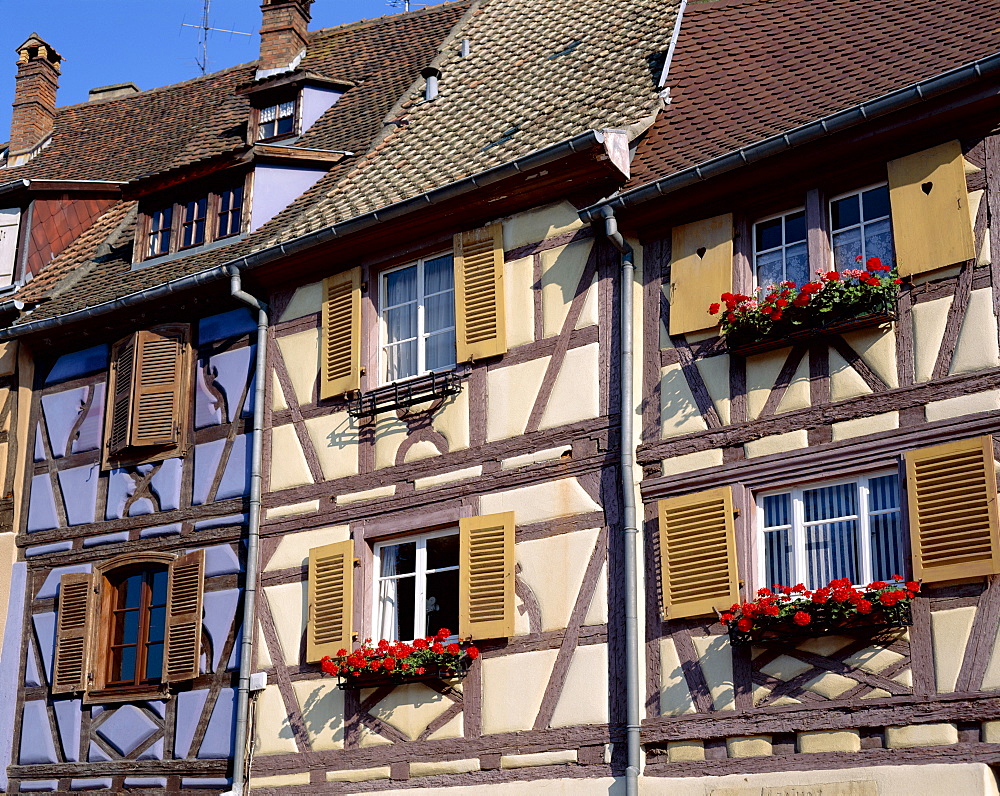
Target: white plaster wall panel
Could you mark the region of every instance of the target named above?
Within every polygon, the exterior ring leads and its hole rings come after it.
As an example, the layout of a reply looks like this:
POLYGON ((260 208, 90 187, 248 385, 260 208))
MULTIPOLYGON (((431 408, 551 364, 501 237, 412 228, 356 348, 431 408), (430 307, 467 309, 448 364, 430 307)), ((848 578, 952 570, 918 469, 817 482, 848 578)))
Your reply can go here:
POLYGON ((561 331, 571 303, 575 297, 592 247, 592 240, 586 240, 543 251, 540 255, 542 270, 542 296, 543 336, 548 337, 558 335, 561 331))
POLYGON ((288 405, 281 387, 280 382, 276 373, 272 371, 272 409, 275 411, 282 411, 288 409, 288 405))
POLYGON ((322 282, 315 282, 301 286, 295 290, 287 306, 278 320, 284 322, 292 320, 308 315, 320 312, 322 303, 322 282))
POLYGON ((339 504, 346 504, 379 498, 392 496, 395 492, 395 485, 386 485, 362 491, 337 495, 335 500, 339 504))
POLYGON ((694 713, 696 709, 682 667, 679 655, 673 640, 669 638, 660 638, 660 697, 659 702, 661 715, 672 716, 694 713))
POLYGON ((307 603, 307 582, 302 581, 274 586, 263 588, 274 622, 275 628, 285 665, 298 665, 302 637, 305 630, 307 603))
POLYGON ((899 428, 899 417, 898 412, 888 412, 875 415, 838 422, 831 424, 833 441, 868 435, 899 428))
POLYGON ((1000 366, 1000 348, 998 344, 997 320, 993 312, 991 288, 986 288, 972 291, 963 321, 950 369, 950 373, 962 373, 994 368, 1000 366))
POLYGON ((713 467, 723 466, 723 454, 721 449, 714 448, 673 457, 661 461, 661 471, 664 476, 688 472, 713 467))
POLYGON ((719 355, 721 356, 710 357, 697 361, 696 365, 716 409, 723 424, 728 425, 730 421, 730 355, 719 355))
POLYGON ((326 678, 321 680, 294 681, 292 686, 298 702, 301 716, 307 731, 313 751, 323 751, 344 748, 344 692, 338 688, 336 678, 326 678))
POLYGON ((607 565, 606 561, 602 565, 594 594, 583 621, 583 625, 600 625, 608 622, 608 596, 607 565))
POLYGON ((857 371, 834 349, 830 347, 829 352, 830 386, 831 400, 836 401, 873 393, 871 389, 857 371))
POLYGON ((531 631, 530 622, 525 604, 519 595, 515 592, 514 603, 514 636, 528 635, 531 631))
POLYGON ((891 388, 899 387, 897 367, 895 324, 891 323, 876 327, 857 330, 844 333, 843 338, 871 369, 891 388))
MULTIPOLYGON (((757 419, 767 400, 778 376, 784 365, 790 349, 784 348, 748 357, 746 365, 748 418, 752 420, 757 419)), ((809 404, 808 367, 807 357, 803 357, 803 361, 806 365, 806 373, 802 374, 801 363, 786 391, 780 409, 786 411, 798 408, 806 408, 809 404)))
POLYGON ((274 553, 270 558, 264 571, 272 571, 303 566, 308 563, 309 550, 320 546, 348 540, 350 538, 349 525, 340 525, 283 535, 274 553))
POLYGON ((255 726, 256 754, 263 755, 284 754, 297 752, 296 742, 287 718, 288 713, 277 685, 269 685, 257 697, 257 704, 255 726))
POLYGON ((578 752, 574 748, 544 752, 501 755, 500 763, 501 769, 533 768, 537 766, 564 765, 578 763, 578 752))
POLYGON ((885 734, 886 748, 906 748, 950 745, 959 743, 958 729, 956 724, 947 722, 933 723, 886 727, 885 734))
POLYGON ((751 458, 775 454, 808 447, 808 435, 805 429, 782 434, 769 436, 748 442, 744 445, 746 456, 751 458))
POLYGON ((511 732, 532 729, 557 654, 556 650, 537 651, 482 659, 483 702, 482 725, 483 734, 511 732), (511 699, 511 694, 517 694, 517 699, 511 699))
POLYGON ((580 315, 574 328, 581 329, 599 324, 599 308, 598 281, 596 275, 587 290, 587 292, 580 315))
POLYGON ((292 423, 273 427, 271 434, 271 465, 269 487, 272 492, 313 483, 309 468, 292 423))
POLYGON ((561 517, 587 513, 599 510, 600 506, 591 498, 575 478, 565 478, 510 490, 483 495, 480 499, 480 514, 487 514, 514 511, 517 525, 531 524, 561 517))
POLYGON ((470 443, 469 413, 469 391, 467 387, 459 393, 447 399, 441 409, 436 412, 432 419, 432 428, 442 434, 448 442, 449 450, 453 451, 468 448, 470 443))
POLYGON ((266 510, 266 518, 267 520, 283 517, 313 513, 319 510, 321 501, 317 500, 308 501, 270 508, 266 510))
POLYGON ((965 415, 1000 410, 1000 390, 989 390, 981 392, 930 402, 925 405, 925 417, 928 422, 953 418, 965 415))
POLYGON ((550 358, 546 356, 515 365, 491 369, 488 374, 487 440, 493 441, 522 435, 545 373, 550 358))
POLYGON ((586 724, 600 724, 608 722, 608 660, 606 644, 581 645, 575 649, 562 691, 550 722, 550 727, 564 727, 586 724))
POLYGON ((428 740, 449 739, 464 737, 464 713, 459 713, 437 730, 432 733, 428 736, 428 740))
POLYGON ((582 228, 583 224, 578 213, 572 204, 564 201, 534 209, 503 220, 503 238, 505 250, 543 241, 549 238, 582 228))
POLYGON ((346 412, 335 412, 304 420, 306 429, 315 450, 325 479, 332 480, 357 474, 359 470, 358 461, 358 431, 357 422, 346 412))
POLYGON ((414 483, 415 489, 423 489, 478 477, 482 476, 482 465, 476 465, 476 466, 425 477, 414 479, 414 483))
POLYGON ((533 256, 506 262, 504 267, 505 323, 508 350, 534 341, 533 256))
POLYGON ((661 437, 670 437, 705 430, 707 426, 695 401, 679 364, 671 364, 661 368, 660 396, 661 406, 661 437))
POLYGON ((370 711, 372 715, 397 729, 411 740, 415 740, 426 727, 453 704, 450 699, 420 683, 412 683, 395 687, 388 696, 376 704, 370 711))
POLYGON ((567 627, 571 613, 578 597, 586 568, 592 554, 599 532, 597 528, 519 543, 515 549, 516 560, 522 566, 520 577, 532 590, 538 602, 541 614, 542 631, 552 631, 567 627))
POLYGON ((693 636, 692 640, 699 658, 699 662, 712 695, 714 707, 718 711, 735 710, 735 702, 731 645, 727 635, 693 636))
POLYGON ((930 380, 942 341, 948 314, 952 301, 952 297, 945 298, 914 304, 912 308, 912 314, 915 366, 915 381, 921 382, 930 380))
POLYGON ((954 692, 977 609, 974 605, 931 612, 932 643, 937 691, 941 693, 954 692))
POLYGON ((557 374, 553 388, 539 425, 540 429, 553 428, 598 416, 600 412, 599 385, 599 347, 597 342, 589 345, 568 350, 562 366, 557 374))
POLYGON ((319 366, 319 329, 313 329, 277 338, 277 344, 297 400, 300 406, 312 403, 313 390, 318 378, 319 366))
POLYGON ((262 777, 251 777, 249 781, 249 787, 252 789, 274 788, 300 786, 304 786, 309 784, 311 780, 309 772, 298 772, 300 773, 281 774, 262 777))

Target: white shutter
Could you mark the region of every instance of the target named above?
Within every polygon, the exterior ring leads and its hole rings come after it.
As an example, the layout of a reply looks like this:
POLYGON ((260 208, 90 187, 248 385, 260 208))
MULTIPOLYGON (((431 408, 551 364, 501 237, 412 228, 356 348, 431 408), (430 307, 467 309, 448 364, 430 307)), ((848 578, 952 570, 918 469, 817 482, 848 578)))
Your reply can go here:
POLYGON ((12 284, 14 277, 20 217, 20 211, 17 207, 7 209, 0 209, 0 288, 12 284))

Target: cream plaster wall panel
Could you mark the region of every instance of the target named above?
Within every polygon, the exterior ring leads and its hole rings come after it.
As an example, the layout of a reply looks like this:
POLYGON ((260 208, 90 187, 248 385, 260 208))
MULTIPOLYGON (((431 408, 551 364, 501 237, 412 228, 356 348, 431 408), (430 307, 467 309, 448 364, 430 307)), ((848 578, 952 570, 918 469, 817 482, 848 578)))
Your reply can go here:
POLYGON ((344 691, 338 688, 335 680, 329 678, 322 680, 293 681, 292 686, 299 704, 301 717, 308 733, 313 751, 323 751, 344 748, 344 691))
POLYGON ((986 288, 972 291, 963 321, 950 369, 950 373, 959 373, 976 371, 1000 366, 1000 348, 998 344, 997 319, 993 312, 991 288, 986 288))
POLYGON ((784 681, 788 681, 798 676, 811 669, 812 666, 796 658, 786 655, 780 655, 772 661, 763 665, 760 669, 761 672, 767 675, 784 681))
POLYGON ((797 644, 797 648, 820 656, 829 657, 850 644, 855 640, 846 636, 830 635, 832 636, 821 636, 807 639, 797 644))
POLYGON ((430 476, 415 479, 414 484, 416 489, 422 489, 469 479, 474 478, 479 478, 482 474, 482 465, 476 466, 430 476))
POLYGON ((982 741, 985 743, 1000 743, 1000 721, 996 720, 986 721, 981 723, 982 735, 982 741))
POLYGON ((906 669, 890 679, 906 687, 911 688, 913 684, 912 679, 912 669, 906 669))
POLYGON ((272 571, 290 568, 297 568, 307 564, 310 549, 324 545, 348 540, 350 536, 349 526, 341 525, 287 534, 283 535, 274 552, 267 564, 264 571, 272 571))
POLYGON ((873 392, 860 375, 835 349, 829 348, 830 387, 832 400, 837 401, 868 394, 873 392))
POLYGON ((256 656, 256 665, 257 669, 267 668, 272 666, 273 664, 259 620, 257 624, 256 645, 254 652, 256 656))
POLYGON ((894 324, 886 324, 877 327, 861 329, 844 333, 843 338, 871 369, 891 388, 899 387, 897 368, 895 329, 894 324))
POLYGON ((670 437, 705 430, 707 426, 695 401, 679 364, 671 364, 661 369, 660 397, 661 403, 661 437, 670 437))
POLYGON ((839 730, 837 731, 820 731, 800 732, 797 739, 798 751, 802 753, 848 752, 858 753, 861 749, 860 734, 858 730, 839 730))
POLYGON ((524 602, 519 595, 515 593, 514 602, 514 627, 513 636, 521 636, 528 635, 531 631, 530 622, 524 602))
POLYGON ((608 596, 607 564, 605 561, 602 565, 594 594, 583 621, 583 625, 600 625, 608 622, 608 596))
POLYGON ((280 411, 288 409, 288 405, 276 373, 272 372, 272 409, 275 411, 280 411))
POLYGON ((925 418, 929 422, 957 417, 964 415, 995 411, 1000 408, 1000 390, 990 390, 937 401, 930 402, 925 405, 925 418))
POLYGON ((414 761, 409 763, 409 776, 414 777, 467 773, 481 770, 479 758, 469 758, 467 759, 432 761, 414 761))
POLYGON ((957 744, 959 740, 957 725, 952 723, 933 723, 886 727, 885 732, 885 742, 887 748, 907 748, 957 744))
POLYGON ((16 537, 14 533, 1 533, 0 538, 0 610, 0 638, 2 638, 5 629, 11 589, 12 568, 17 556, 16 537))
POLYGON ((501 461, 501 469, 505 470, 518 468, 544 462, 553 461, 559 459, 565 454, 571 453, 571 447, 564 446, 554 448, 550 448, 537 451, 508 458, 501 461))
MULTIPOLYGON (((747 395, 747 407, 749 420, 754 420, 759 416, 784 365, 790 349, 784 348, 748 357, 746 361, 747 395)), ((785 394, 788 399, 791 392, 794 397, 790 399, 793 405, 805 401, 804 406, 808 406, 808 371, 807 369, 804 395, 799 371, 797 371, 785 394)), ((804 356, 803 361, 808 359, 804 356)))
POLYGON ((597 342, 589 345, 568 350, 562 366, 557 374, 554 385, 540 422, 540 429, 553 428, 596 417, 600 414, 599 387, 599 347, 597 342))
POLYGON ((505 322, 508 350, 534 341, 533 256, 523 258, 506 262, 504 266, 505 294, 505 322))
POLYGON ((596 275, 588 289, 580 315, 574 329, 580 329, 599 324, 599 314, 598 281, 596 275))
POLYGON ((687 762, 699 762, 705 760, 705 753, 704 742, 699 740, 689 740, 687 741, 668 742, 667 747, 668 759, 670 763, 687 762))
POLYGON ((844 659, 847 665, 877 674, 889 666, 902 660, 904 655, 882 647, 874 646, 860 651, 844 659))
POLYGON ((912 314, 916 382, 930 381, 941 344, 947 319, 947 315, 952 302, 952 296, 912 305, 912 314))
POLYGON ((285 754, 297 752, 297 745, 287 717, 288 713, 277 685, 268 685, 257 697, 257 708, 254 729, 256 741, 256 754, 261 755, 285 754))
POLYGON ((295 665, 299 663, 300 648, 305 626, 307 603, 307 583, 302 581, 263 588, 272 614, 285 665, 295 665))
POLYGON ((331 782, 362 782, 390 778, 390 766, 383 766, 379 767, 332 771, 326 772, 326 781, 331 782))
POLYGON ((309 785, 311 776, 309 772, 297 772, 299 773, 282 774, 263 777, 251 777, 249 781, 249 789, 272 788, 309 785))
POLYGON ((464 737, 464 714, 459 713, 445 724, 428 736, 428 740, 449 739, 464 737))
POLYGON ((821 674, 804 684, 804 688, 827 698, 828 699, 835 699, 857 685, 856 681, 835 673, 829 672, 821 674))
POLYGON ((593 512, 601 508, 587 493, 575 478, 562 478, 525 487, 482 495, 480 499, 480 514, 487 514, 514 511, 517 525, 532 524, 562 517, 593 512))
MULTIPOLYGON (((664 320, 662 312, 658 312, 659 324, 659 347, 662 349, 674 347, 669 335, 668 327, 664 320)), ((661 307, 664 300, 669 302, 669 297, 670 289, 669 284, 661 285, 661 307)))
POLYGON ((699 662, 712 695, 714 706, 717 711, 735 710, 732 656, 732 651, 727 634, 714 636, 693 636, 692 640, 699 658, 699 662))
POLYGON ((567 627, 570 616, 580 590, 585 570, 593 552, 599 531, 595 529, 563 534, 519 543, 515 547, 516 560, 521 566, 520 578, 530 587, 539 604, 543 632, 552 631, 567 627))
POLYGON ((899 428, 899 417, 898 412, 888 412, 875 415, 838 422, 832 424, 832 437, 834 441, 873 434, 899 428))
POLYGON ((306 460, 293 425, 289 424, 275 426, 271 433, 271 465, 269 487, 273 492, 313 483, 306 460))
POLYGON ((395 492, 395 485, 387 485, 357 492, 337 495, 337 504, 346 504, 392 496, 395 492))
POLYGON ((391 693, 369 710, 372 715, 397 729, 411 740, 415 740, 428 725, 450 707, 452 700, 420 683, 411 683, 395 687, 391 693))
POLYGON ((877 699, 888 698, 892 696, 892 694, 886 690, 875 688, 859 697, 862 699, 877 699))
POLYGON ((300 406, 312 403, 313 389, 318 378, 319 366, 319 329, 313 329, 277 338, 278 345, 297 400, 300 406))
POLYGON ((694 703, 674 641, 669 638, 661 638, 660 643, 660 715, 674 716, 692 713, 696 711, 694 703))
MULTIPOLYGON (((624 778, 614 779, 607 777, 585 778, 575 777, 562 777, 475 785, 476 793, 487 796, 624 796, 624 778)), ((462 785, 451 787, 420 787, 419 796, 469 796, 470 785, 462 785)), ((399 789, 370 792, 371 796, 399 796, 399 789)), ((641 779, 641 787, 646 788, 645 783, 657 778, 641 779)), ((698 792, 698 796, 705 796, 704 787, 698 792)))
POLYGON ((983 690, 1000 690, 1000 629, 998 627, 994 640, 990 659, 986 670, 984 674, 983 685, 983 690))
POLYGON ((322 282, 314 282, 302 286, 296 289, 278 322, 283 322, 320 312, 322 304, 322 282))
POLYGON ((392 745, 394 742, 371 730, 366 727, 362 726, 358 734, 359 739, 358 743, 361 748, 365 748, 392 745))
POLYGON ((771 756, 773 752, 772 740, 771 736, 746 736, 740 737, 727 738, 726 744, 729 757, 734 758, 763 757, 771 756))
POLYGON ((937 689, 939 693, 954 692, 977 609, 974 605, 957 608, 931 612, 932 640, 937 689))
POLYGON ((728 425, 730 421, 730 358, 727 354, 698 360, 696 364, 711 398, 723 424, 728 425))
POLYGON ((483 704, 482 723, 482 734, 512 732, 532 729, 557 653, 556 649, 537 651, 482 659, 483 704), (518 694, 517 699, 511 699, 511 694, 518 694))
POLYGON ((723 462, 723 453, 721 449, 715 448, 672 457, 661 462, 661 471, 663 476, 678 474, 703 469, 722 466, 723 462))
POLYGON ((792 380, 777 406, 775 413, 779 414, 800 409, 808 408, 811 404, 809 381, 809 358, 807 353, 800 361, 793 376, 792 380))
POLYGON ((427 440, 420 440, 410 446, 407 450, 403 458, 404 463, 408 463, 435 457, 441 453, 433 443, 427 440))
POLYGON ((508 250, 543 241, 570 231, 581 229, 584 225, 573 205, 565 201, 552 204, 519 214, 503 220, 504 248, 508 250))
POLYGON ((358 430, 357 421, 346 412, 335 412, 304 420, 306 429, 317 455, 325 480, 332 480, 357 474, 359 470, 358 461, 358 430))
POLYGON ((751 458, 787 452, 808 447, 808 436, 805 428, 796 431, 765 437, 745 443, 745 452, 747 457, 751 458))
POLYGON ((502 755, 500 762, 502 769, 513 769, 552 765, 566 765, 576 763, 578 759, 577 750, 559 750, 546 752, 523 754, 502 755))
MULTIPOLYGON (((985 190, 969 191, 968 198, 968 203, 973 229, 980 205, 985 196, 985 190)), ((976 266, 986 266, 991 264, 989 247, 990 239, 987 226, 987 234, 984 235, 982 245, 977 253, 976 266)))
POLYGON ((320 500, 315 500, 275 507, 266 510, 266 516, 267 520, 283 517, 314 513, 320 509, 320 500))
POLYGON ((489 370, 488 379, 487 440, 493 441, 522 435, 545 373, 550 357, 542 357, 518 364, 489 370))
POLYGON ((408 433, 407 425, 393 414, 383 413, 377 417, 375 431, 375 467, 380 469, 394 466, 398 449, 406 438, 408 433))
POLYGON ((432 428, 442 434, 448 442, 450 452, 468 448, 470 443, 469 412, 469 389, 466 387, 459 393, 447 399, 441 409, 434 414, 432 421, 432 428))
POLYGON ((547 337, 558 335, 561 331, 571 303, 576 295, 583 272, 593 244, 593 240, 585 240, 541 252, 543 335, 547 337))
POLYGON ((576 646, 563 688, 550 723, 550 727, 565 727, 577 725, 608 723, 608 657, 606 644, 576 646))
POLYGON ((18 345, 17 341, 8 341, 0 343, 0 376, 10 376, 15 373, 18 356, 18 345))

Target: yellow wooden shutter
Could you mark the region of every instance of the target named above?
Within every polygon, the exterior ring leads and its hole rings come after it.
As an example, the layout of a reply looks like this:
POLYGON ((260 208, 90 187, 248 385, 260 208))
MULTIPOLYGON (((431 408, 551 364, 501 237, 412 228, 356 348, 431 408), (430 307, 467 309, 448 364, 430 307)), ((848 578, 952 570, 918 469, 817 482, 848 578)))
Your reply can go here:
POLYGON ((307 662, 316 662, 327 656, 335 656, 340 649, 350 650, 353 642, 352 631, 354 564, 354 542, 348 540, 310 549, 309 554, 308 591, 307 662))
POLYGON ((51 689, 52 694, 83 691, 87 689, 88 657, 90 646, 92 606, 92 576, 87 573, 73 573, 61 575, 58 606, 57 635, 51 689))
POLYGON ((135 367, 135 334, 117 342, 112 349, 109 376, 107 412, 105 427, 106 453, 113 455, 120 453, 128 446, 131 423, 133 379, 135 367))
POLYGON ((955 140, 887 163, 896 264, 901 275, 918 274, 969 260, 976 257, 961 144, 955 140))
POLYGON ((188 327, 179 325, 138 332, 136 343, 136 369, 132 416, 131 446, 173 445, 179 442, 187 392, 187 349, 188 327))
POLYGON ((984 436, 911 451, 906 453, 907 493, 914 578, 932 582, 982 576, 1000 573, 1000 540, 998 534, 997 485, 991 436, 984 436))
POLYGON ((324 279, 323 287, 320 395, 324 400, 360 389, 360 323, 361 268, 355 268, 324 279))
POLYGON ((721 316, 708 314, 710 304, 718 302, 722 293, 733 291, 733 214, 726 214, 673 228, 672 239, 669 334, 680 335, 714 328, 719 322, 721 316))
POLYGON ((515 516, 513 512, 494 514, 460 519, 459 620, 459 634, 461 638, 487 639, 511 637, 514 632, 514 570, 515 516))
POLYGON ((462 362, 505 354, 507 350, 505 324, 504 261, 502 225, 498 223, 482 228, 461 233, 454 236, 456 322, 456 338, 457 360, 462 362))
POLYGON ((166 614, 164 661, 162 677, 163 682, 173 682, 197 678, 200 672, 204 567, 204 550, 198 550, 176 558, 170 565, 166 614))
POLYGON ((730 487, 723 487, 659 501, 659 531, 664 617, 671 619, 712 614, 715 609, 724 610, 739 599, 739 585, 736 561, 732 496, 730 487))

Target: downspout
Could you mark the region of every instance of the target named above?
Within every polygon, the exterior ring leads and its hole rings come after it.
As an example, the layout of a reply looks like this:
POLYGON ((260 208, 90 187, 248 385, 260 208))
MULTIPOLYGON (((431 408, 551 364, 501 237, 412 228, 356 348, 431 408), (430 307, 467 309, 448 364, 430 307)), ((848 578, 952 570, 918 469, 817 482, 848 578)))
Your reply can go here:
POLYGON ((227 796, 244 796, 249 776, 247 769, 249 731, 251 656, 253 646, 258 569, 260 525, 261 517, 263 435, 265 398, 267 334, 269 321, 267 305, 242 289, 240 269, 232 266, 227 268, 230 278, 230 295, 257 311, 256 356, 250 498, 247 539, 246 568, 240 661, 235 732, 233 785, 227 796))
POLYGON ((627 749, 626 796, 638 796, 638 780, 641 768, 640 726, 640 705, 638 593, 638 561, 637 552, 638 532, 634 485, 634 452, 633 429, 634 409, 633 386, 633 291, 635 270, 633 249, 618 230, 617 219, 609 208, 603 216, 605 236, 621 255, 620 302, 620 336, 619 351, 620 373, 620 477, 623 512, 623 532, 625 575, 624 594, 625 603, 626 685, 626 737, 627 749))

